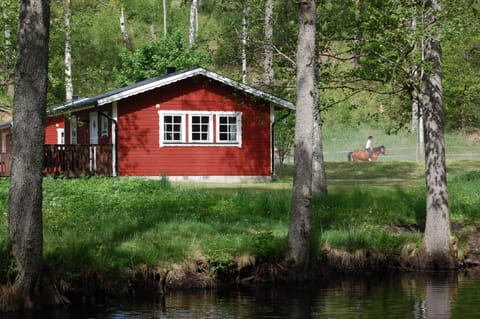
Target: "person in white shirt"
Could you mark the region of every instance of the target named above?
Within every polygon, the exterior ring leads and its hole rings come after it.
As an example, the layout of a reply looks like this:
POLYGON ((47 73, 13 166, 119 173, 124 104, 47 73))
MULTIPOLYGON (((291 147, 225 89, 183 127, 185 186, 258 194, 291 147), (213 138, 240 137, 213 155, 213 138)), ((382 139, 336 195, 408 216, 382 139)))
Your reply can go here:
POLYGON ((365 150, 368 152, 369 156, 368 161, 371 161, 371 156, 373 152, 372 144, 373 136, 369 136, 365 146, 365 150))

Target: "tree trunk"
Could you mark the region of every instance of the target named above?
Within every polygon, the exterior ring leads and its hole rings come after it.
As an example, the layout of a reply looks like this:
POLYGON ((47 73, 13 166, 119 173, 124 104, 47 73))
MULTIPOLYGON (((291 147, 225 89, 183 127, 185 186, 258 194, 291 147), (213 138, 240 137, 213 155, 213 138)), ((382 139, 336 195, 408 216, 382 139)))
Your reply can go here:
POLYGON ((189 46, 192 47, 194 43, 195 39, 196 31, 196 20, 198 19, 197 14, 197 12, 198 0, 191 0, 190 15, 189 35, 189 46))
POLYGON ((149 30, 150 28, 150 38, 152 41, 156 41, 157 40, 157 36, 155 28, 155 25, 153 24, 151 24, 149 30))
POLYGON ((45 129, 48 64, 48 50, 50 7, 49 0, 21 0, 17 56, 15 75, 15 83, 13 124, 9 200, 9 237, 12 253, 15 259, 17 275, 14 284, 19 293, 23 296, 26 308, 32 308, 36 301, 42 270, 43 242, 42 207, 42 185, 43 151, 45 129))
POLYGON ((319 105, 315 105, 318 100, 318 91, 316 84, 316 0, 304 0, 299 3, 299 31, 296 60, 297 66, 297 104, 295 130, 295 165, 292 198, 291 217, 288 236, 286 260, 295 268, 300 279, 307 275, 310 262, 311 226, 312 167, 313 125, 314 109, 319 105))
MULTIPOLYGON (((323 194, 327 194, 327 183, 326 178, 325 165, 323 155, 322 127, 321 120, 321 115, 319 107, 319 102, 317 101, 314 111, 313 136, 313 143, 312 184, 312 190, 313 194, 319 195, 323 194)), ((319 97, 319 94, 316 96, 319 97)))
POLYGON ((166 38, 167 34, 167 21, 166 0, 163 0, 163 26, 164 38, 166 38))
POLYGON ((66 99, 67 102, 71 102, 73 99, 72 68, 71 49, 71 17, 70 0, 65 0, 65 28, 66 26, 65 35, 65 77, 66 99))
POLYGON ((269 89, 273 84, 274 79, 273 60, 273 0, 266 0, 265 7, 265 24, 264 35, 265 39, 264 56, 264 86, 269 89))
POLYGON ((13 73, 13 59, 14 61, 13 55, 12 44, 11 31, 10 26, 8 22, 11 20, 9 16, 9 7, 7 1, 2 1, 2 7, 4 23, 4 34, 5 48, 4 52, 5 58, 4 70, 3 71, 5 75, 5 82, 1 84, 5 87, 5 89, 10 97, 13 93, 13 87, 12 83, 13 73))
POLYGON ((249 14, 249 10, 247 1, 245 0, 243 3, 243 9, 242 30, 241 40, 242 48, 242 83, 247 83, 247 52, 248 30, 249 14))
POLYGON ((122 7, 121 9, 120 24, 121 31, 125 46, 128 48, 130 47, 131 43, 126 26, 124 14, 124 8, 122 7))
POLYGON ((442 49, 439 39, 441 31, 439 26, 434 25, 441 11, 441 7, 438 0, 425 0, 423 11, 425 25, 436 28, 425 37, 424 42, 425 61, 429 71, 425 71, 422 80, 422 98, 424 113, 425 136, 426 140, 425 149, 427 204, 427 212, 424 242, 427 255, 427 267, 440 268, 453 268, 454 260, 451 254, 451 234, 448 201, 445 155, 444 122, 444 115, 442 95, 442 49))
MULTIPOLYGON (((413 84, 412 101, 412 107, 411 130, 412 133, 417 133, 418 131, 419 105, 419 97, 417 92, 418 74, 418 65, 416 61, 417 49, 417 44, 418 40, 414 38, 412 45, 412 67, 411 80, 413 84)), ((417 30, 417 11, 415 3, 413 3, 413 10, 411 24, 410 28, 410 32, 415 33, 417 30)))
POLYGON ((417 134, 417 160, 425 160, 425 132, 424 125, 423 108, 419 106, 418 113, 419 111, 418 118, 418 122, 417 127, 418 125, 417 134))

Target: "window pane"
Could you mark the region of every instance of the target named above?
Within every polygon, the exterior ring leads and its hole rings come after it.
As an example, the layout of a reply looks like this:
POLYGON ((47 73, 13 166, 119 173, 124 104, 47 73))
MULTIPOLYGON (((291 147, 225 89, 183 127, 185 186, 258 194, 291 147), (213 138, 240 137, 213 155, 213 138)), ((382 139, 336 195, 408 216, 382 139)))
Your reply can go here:
POLYGON ((166 115, 163 117, 164 123, 164 140, 170 142, 177 142, 181 141, 182 131, 182 118, 181 116, 173 115, 166 115))
POLYGON ((235 116, 222 116, 220 117, 219 118, 219 141, 222 142, 237 142, 237 117, 235 116))
POLYGON ((201 115, 192 115, 191 118, 191 137, 192 141, 197 142, 207 142, 209 141, 210 129, 210 116, 201 115))

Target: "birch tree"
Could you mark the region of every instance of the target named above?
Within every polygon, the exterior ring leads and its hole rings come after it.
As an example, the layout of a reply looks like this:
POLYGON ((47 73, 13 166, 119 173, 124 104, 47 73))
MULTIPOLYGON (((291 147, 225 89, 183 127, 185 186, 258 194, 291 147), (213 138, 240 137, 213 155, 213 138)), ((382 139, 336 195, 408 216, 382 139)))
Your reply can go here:
POLYGON ((319 106, 319 101, 317 101, 313 117, 314 122, 313 127, 313 144, 312 167, 312 193, 318 195, 327 194, 327 186, 326 173, 323 152, 322 125, 321 113, 319 106))
POLYGON ((163 0, 163 30, 164 38, 166 38, 167 34, 167 9, 166 0, 163 0))
POLYGON ((190 13, 190 18, 189 23, 190 21, 189 28, 189 46, 192 47, 194 43, 197 29, 198 11, 198 0, 191 0, 190 13))
POLYGON ((65 0, 65 6, 64 10, 65 18, 65 78, 66 100, 67 102, 71 102, 73 99, 73 93, 72 72, 72 68, 71 45, 71 0, 65 0))
POLYGON ((306 276, 310 262, 311 226, 312 167, 313 125, 314 109, 318 107, 318 90, 316 86, 316 0, 303 0, 299 2, 299 27, 296 59, 297 67, 297 103, 295 129, 295 150, 294 155, 295 163, 292 198, 291 216, 287 244, 287 260, 297 270, 297 274, 300 279, 306 276))
POLYGON ((264 38, 265 43, 264 46, 264 64, 263 62, 264 70, 264 79, 263 83, 265 87, 270 88, 273 84, 274 79, 273 60, 273 0, 266 0, 265 5, 265 15, 264 38))
POLYGON ((9 96, 13 95, 13 77, 14 54, 13 49, 12 28, 11 26, 12 16, 15 11, 12 1, 3 0, 1 7, 2 11, 3 33, 4 39, 3 48, 3 61, 0 61, 0 65, 2 69, 2 74, 0 76, 1 85, 9 96))
POLYGON ((427 212, 424 239, 427 258, 427 267, 442 268, 452 268, 455 260, 451 254, 452 244, 451 227, 450 223, 446 174, 443 101, 442 92, 442 48, 440 40, 441 34, 441 26, 436 23, 437 19, 441 15, 442 8, 439 0, 423 0, 423 18, 425 26, 432 27, 424 37, 424 58, 427 69, 422 76, 422 101, 424 112, 425 136, 426 140, 425 147, 426 180, 427 194, 427 212))
POLYGON ((42 194, 43 149, 45 129, 48 68, 48 53, 50 6, 49 0, 22 0, 20 11, 17 56, 15 71, 14 106, 12 141, 9 200, 8 214, 9 230, 8 234, 12 253, 15 259, 16 269, 16 275, 14 286, 23 299, 25 308, 32 308, 37 302, 42 271, 43 251, 42 194))
POLYGON ((121 32, 123 39, 124 43, 127 48, 131 46, 131 43, 126 26, 125 18, 124 13, 124 9, 122 6, 121 10, 120 21, 120 26, 121 32))
POLYGON ((241 44, 242 51, 241 55, 242 65, 242 81, 243 83, 247 83, 247 52, 248 34, 249 12, 249 8, 247 0, 243 2, 242 28, 241 39, 242 46, 241 44))

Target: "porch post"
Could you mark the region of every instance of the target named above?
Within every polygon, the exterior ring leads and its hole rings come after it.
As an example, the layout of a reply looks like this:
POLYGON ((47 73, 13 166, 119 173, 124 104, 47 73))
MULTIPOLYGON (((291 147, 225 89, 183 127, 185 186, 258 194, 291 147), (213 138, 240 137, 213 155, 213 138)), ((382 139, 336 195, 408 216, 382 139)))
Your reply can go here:
POLYGON ((112 121, 112 130, 111 134, 112 138, 112 168, 113 176, 117 176, 118 175, 117 164, 117 151, 118 147, 117 142, 117 130, 118 112, 117 105, 118 107, 117 101, 113 101, 115 102, 112 102, 112 117, 114 121, 112 121))
POLYGON ((271 173, 271 177, 275 176, 275 149, 274 138, 275 138, 274 134, 275 114, 273 105, 271 105, 270 108, 270 147, 271 173))

